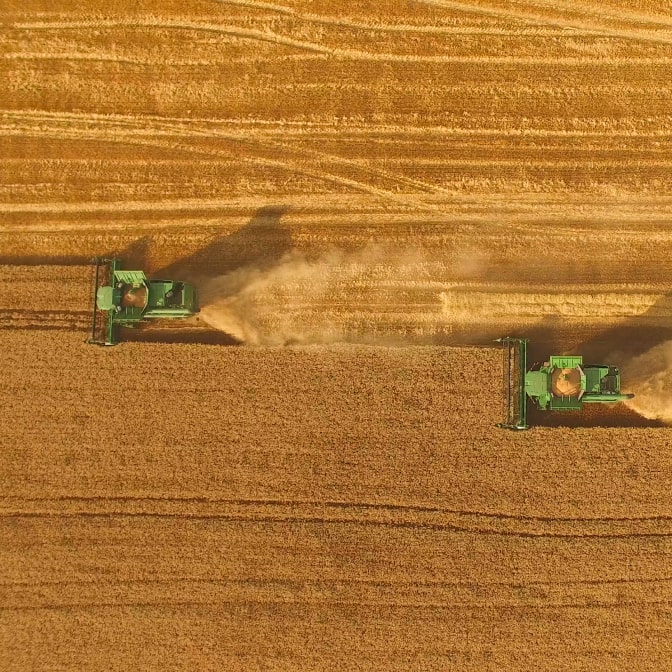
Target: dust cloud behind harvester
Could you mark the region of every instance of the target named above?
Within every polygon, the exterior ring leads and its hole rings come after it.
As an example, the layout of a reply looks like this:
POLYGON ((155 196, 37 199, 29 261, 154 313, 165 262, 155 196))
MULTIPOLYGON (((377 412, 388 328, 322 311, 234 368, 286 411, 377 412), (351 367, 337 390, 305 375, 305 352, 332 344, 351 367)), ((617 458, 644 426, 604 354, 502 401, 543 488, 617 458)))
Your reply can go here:
POLYGON ((221 276, 203 280, 199 286, 202 307, 201 318, 205 323, 247 344, 326 343, 342 341, 390 344, 438 343, 455 344, 483 344, 511 331, 523 337, 528 329, 552 339, 554 329, 559 339, 573 332, 568 348, 602 329, 603 322, 634 321, 643 326, 666 318, 672 325, 672 306, 666 306, 664 289, 656 284, 560 284, 489 280, 486 255, 438 255, 427 249, 402 249, 381 245, 369 245, 353 252, 334 248, 310 255, 293 249, 267 268, 241 267, 221 276))

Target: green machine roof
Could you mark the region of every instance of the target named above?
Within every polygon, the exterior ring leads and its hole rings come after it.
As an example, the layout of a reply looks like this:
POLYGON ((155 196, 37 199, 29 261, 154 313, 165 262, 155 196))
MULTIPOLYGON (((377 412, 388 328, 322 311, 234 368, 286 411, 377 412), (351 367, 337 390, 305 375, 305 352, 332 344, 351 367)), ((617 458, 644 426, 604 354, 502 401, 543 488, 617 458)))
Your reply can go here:
POLYGON ((143 283, 147 279, 143 271, 133 270, 123 270, 115 269, 114 274, 116 280, 128 284, 139 284, 143 283))

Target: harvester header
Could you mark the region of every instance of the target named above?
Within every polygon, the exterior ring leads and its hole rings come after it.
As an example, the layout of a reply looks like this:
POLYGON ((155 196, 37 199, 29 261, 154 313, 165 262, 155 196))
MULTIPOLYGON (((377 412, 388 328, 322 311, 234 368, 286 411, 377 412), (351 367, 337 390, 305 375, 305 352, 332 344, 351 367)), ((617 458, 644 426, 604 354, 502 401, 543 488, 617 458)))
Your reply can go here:
POLYGON ((623 394, 620 390, 620 370, 614 365, 584 365, 582 355, 550 356, 547 362, 533 364, 528 370, 527 363, 527 339, 505 337, 496 340, 503 345, 504 361, 505 419, 497 427, 519 430, 528 429, 527 416, 528 399, 533 401, 539 410, 562 411, 581 410, 586 403, 597 403, 612 404, 633 398, 634 394, 623 394))
POLYGON ((115 258, 95 258, 95 279, 91 337, 86 342, 101 345, 114 345, 120 342, 118 326, 136 326, 145 320, 186 318, 198 313, 198 303, 195 288, 189 283, 171 280, 162 280, 148 279, 142 270, 122 270, 120 261, 115 258))

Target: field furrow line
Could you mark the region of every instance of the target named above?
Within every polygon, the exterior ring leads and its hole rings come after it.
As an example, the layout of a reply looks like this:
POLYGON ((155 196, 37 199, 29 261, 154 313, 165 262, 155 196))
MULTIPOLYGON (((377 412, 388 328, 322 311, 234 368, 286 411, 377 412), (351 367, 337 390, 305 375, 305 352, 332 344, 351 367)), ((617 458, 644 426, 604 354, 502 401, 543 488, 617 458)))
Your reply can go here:
MULTIPOLYGON (((238 160, 299 172, 318 179, 324 179, 387 198, 392 198, 408 204, 408 196, 401 196, 392 189, 379 189, 349 175, 345 176, 324 170, 323 164, 347 168, 350 172, 363 173, 365 177, 374 175, 390 182, 390 188, 400 185, 432 193, 450 193, 450 190, 365 163, 359 160, 289 145, 266 138, 253 138, 248 134, 225 132, 218 129, 191 128, 184 122, 175 123, 151 122, 143 127, 138 121, 114 119, 92 128, 87 125, 79 130, 51 129, 51 133, 68 134, 72 137, 95 137, 98 133, 106 141, 119 142, 122 136, 145 136, 150 130, 153 135, 168 137, 201 138, 205 140, 215 137, 277 154, 274 150, 281 150, 291 161, 259 157, 238 157, 238 160), (307 157, 318 164, 311 170, 307 157)), ((586 165, 605 168, 617 168, 632 164, 632 159, 617 159, 593 158, 587 153, 585 158, 574 160, 560 158, 552 160, 532 157, 516 159, 462 159, 455 157, 432 160, 412 160, 413 165, 460 167, 480 166, 485 167, 545 167, 569 170, 586 165)), ((203 149, 174 144, 159 144, 155 141, 137 140, 135 144, 148 145, 182 151, 203 153, 203 149)), ((636 164, 642 168, 659 169, 663 170, 669 167, 671 161, 639 158, 636 164)), ((0 133, 9 134, 21 133, 30 134, 29 127, 14 124, 0 129, 0 133)), ((230 152, 219 152, 211 146, 206 150, 210 156, 231 157, 230 152)), ((390 165, 409 165, 409 160, 397 159, 390 165)), ((47 133, 43 120, 39 127, 39 133, 47 133)))
POLYGON ((557 11, 563 9, 572 13, 578 13, 595 16, 604 19, 616 20, 636 26, 643 24, 647 24, 668 27, 672 27, 672 18, 661 14, 657 14, 637 12, 612 5, 605 6, 579 0, 521 0, 517 0, 518 4, 538 6, 557 11))
MULTIPOLYGON (((59 127, 48 128, 42 125, 38 127, 10 127, 0 128, 0 135, 11 136, 49 137, 60 138, 66 137, 74 140, 89 139, 140 146, 156 147, 173 151, 228 159, 232 159, 232 152, 208 147, 197 147, 180 142, 169 142, 137 137, 138 133, 120 133, 118 129, 110 128, 99 129, 81 128, 72 130, 59 127)), ((442 209, 437 205, 421 201, 408 195, 376 187, 363 181, 329 172, 321 169, 306 167, 303 162, 296 160, 292 162, 275 158, 256 156, 239 156, 235 158, 241 162, 285 170, 291 173, 299 173, 319 180, 344 186, 416 209, 433 211, 442 209)), ((225 138, 247 145, 258 146, 264 141, 256 141, 243 136, 228 134, 225 138)), ((381 171, 381 175, 402 184, 412 183, 416 187, 420 186, 420 182, 407 178, 398 178, 385 171, 381 171)), ((329 158, 332 163, 338 163, 353 168, 354 164, 346 159, 339 160, 329 158)), ((184 137, 197 137, 207 139, 210 135, 203 133, 191 132, 184 137)), ((164 135, 175 135, 175 131, 165 130, 164 135)), ((364 168, 357 166, 360 171, 371 172, 364 168)), ((430 190, 429 186, 422 183, 423 188, 430 190)), ((323 158, 318 154, 317 159, 323 158)))
MULTIPOLYGON (((143 506, 169 507, 177 509, 188 509, 192 507, 207 507, 215 510, 219 507, 232 507, 242 510, 246 507, 270 509, 277 508, 304 508, 311 511, 321 509, 343 511, 374 511, 392 515, 408 513, 431 514, 445 514, 482 519, 551 523, 629 523, 672 522, 672 513, 640 516, 555 516, 452 508, 443 506, 396 501, 388 502, 289 499, 267 498, 236 498, 207 495, 126 495, 122 494, 108 495, 85 495, 67 494, 65 495, 35 496, 7 495, 0 496, 0 515, 5 504, 28 504, 33 507, 49 505, 54 506, 78 507, 87 504, 95 508, 113 506, 121 504, 141 511, 143 506)), ((672 581, 672 576, 665 579, 672 581)))
POLYGON ((101 580, 94 584, 88 580, 55 582, 15 583, 6 585, 4 609, 8 610, 51 609, 92 609, 114 605, 121 607, 142 605, 171 606, 190 604, 203 605, 234 603, 258 604, 351 605, 391 608, 436 609, 488 607, 517 609, 544 608, 609 607, 626 602, 630 605, 659 605, 671 590, 666 581, 655 583, 645 580, 625 584, 617 581, 607 581, 599 585, 580 583, 565 584, 560 588, 552 582, 516 584, 496 583, 480 580, 469 582, 375 581, 359 580, 353 577, 300 581, 267 577, 244 580, 178 576, 152 579, 101 580))
MULTIPOLYGON (((215 137, 261 145, 270 142, 272 146, 289 148, 288 144, 276 141, 273 137, 303 136, 311 140, 337 139, 343 142, 354 140, 361 143, 366 136, 373 136, 373 140, 399 144, 414 144, 427 141, 416 136, 428 136, 436 143, 450 139, 452 148, 462 135, 467 143, 473 142, 473 137, 499 136, 506 140, 513 139, 518 143, 529 137, 534 143, 535 149, 551 149, 561 145, 553 144, 538 145, 536 138, 581 139, 600 139, 602 148, 609 139, 638 140, 643 138, 666 139, 672 134, 672 130, 660 129, 655 132, 648 131, 608 129, 604 131, 542 128, 478 128, 435 126, 423 128, 371 125, 363 126, 351 125, 335 128, 315 128, 309 124, 304 127, 283 128, 284 124, 277 124, 277 129, 266 127, 264 131, 255 130, 255 136, 237 130, 240 125, 237 121, 170 118, 143 116, 125 117, 111 114, 108 118, 91 115, 65 113, 45 114, 34 112, 14 112, 6 110, 0 113, 0 117, 8 122, 0 127, 5 134, 34 131, 39 121, 38 130, 48 124, 66 132, 75 120, 80 129, 103 133, 107 129, 143 136, 151 129, 156 135, 169 136, 177 134, 187 137, 215 137), (224 131, 221 126, 231 127, 224 131)), ((346 158, 328 153, 304 149, 296 150, 293 145, 291 149, 335 160, 349 162, 346 158)), ((351 164, 361 167, 356 161, 351 164)))
POLYGON ((187 521, 211 521, 221 524, 242 523, 254 525, 278 524, 323 525, 348 525, 382 527, 394 529, 417 529, 438 532, 455 532, 479 535, 509 536, 528 538, 661 538, 672 537, 672 515, 624 518, 605 517, 565 518, 454 510, 426 507, 338 502, 310 502, 278 501, 270 502, 212 501, 198 502, 164 499, 140 500, 108 499, 102 498, 63 500, 47 508, 44 501, 11 505, 4 497, 0 502, 0 518, 31 519, 65 518, 88 519, 179 519, 187 521))
MULTIPOLYGON (((448 193, 448 191, 427 183, 369 165, 362 165, 361 162, 336 155, 286 144, 268 139, 251 138, 245 134, 232 136, 236 141, 253 144, 264 148, 281 150, 285 155, 295 155, 300 163, 297 165, 304 165, 301 160, 308 157, 313 160, 322 161, 340 166, 345 166, 366 175, 376 175, 391 181, 394 186, 401 184, 430 193, 448 193)), ((228 139, 232 137, 230 133, 224 133, 218 130, 190 130, 188 124, 182 124, 175 126, 171 124, 161 124, 160 128, 175 131, 184 137, 200 137, 204 138, 221 137, 228 139)))
MULTIPOLYGON (((14 24, 14 29, 27 30, 76 30, 110 28, 132 29, 145 28, 200 31, 225 35, 239 39, 265 42, 325 56, 363 61, 395 62, 440 63, 528 64, 577 66, 584 65, 593 66, 597 63, 617 65, 659 63, 667 63, 671 59, 664 57, 656 57, 644 58, 640 57, 620 58, 586 55, 582 57, 544 57, 515 55, 503 56, 432 55, 381 53, 327 46, 321 43, 298 40, 272 32, 245 28, 238 26, 185 22, 160 22, 141 19, 127 22, 111 20, 71 22, 23 23, 14 24)), ((600 27, 582 31, 592 34, 603 34, 633 40, 648 41, 665 44, 672 44, 672 37, 600 27)), ((422 0, 430 3, 439 2, 439 0, 422 0)))
MULTIPOLYGON (((272 578, 239 580, 231 578, 206 577, 186 574, 178 576, 162 576, 118 578, 108 578, 100 581, 83 576, 61 579, 33 580, 25 579, 0 581, 0 587, 19 589, 23 588, 83 586, 101 585, 106 586, 129 586, 136 585, 145 586, 167 584, 181 584, 238 585, 242 584, 295 586, 300 587, 304 585, 327 586, 334 584, 353 586, 369 586, 377 588, 420 589, 441 588, 457 589, 473 586, 472 582, 462 580, 391 579, 369 579, 355 576, 338 579, 322 578, 312 581, 288 578, 272 578)), ((672 584, 672 577, 666 576, 653 577, 642 576, 633 578, 591 579, 568 579, 526 580, 524 585, 550 588, 564 586, 582 587, 587 586, 602 586, 612 588, 627 585, 639 586, 672 584)), ((511 581, 480 579, 477 585, 494 588, 517 588, 520 584, 511 581)))
POLYGON ((162 21, 139 19, 133 21, 101 19, 92 21, 48 22, 41 22, 19 23, 13 24, 13 28, 21 30, 80 30, 108 28, 120 28, 124 30, 138 28, 152 28, 166 30, 184 30, 216 33, 236 38, 256 41, 267 42, 278 45, 292 47, 302 50, 316 53, 331 54, 330 49, 321 45, 290 38, 270 32, 244 28, 237 26, 232 26, 183 21, 162 21))
MULTIPOLYGON (((112 53, 108 54, 99 54, 68 52, 53 53, 45 52, 14 52, 10 53, 0 54, 0 59, 22 61, 77 61, 109 63, 120 65, 161 68, 166 66, 173 67, 205 67, 212 68, 223 61, 215 59, 206 60, 161 58, 157 60, 121 57, 112 53)), ((284 56, 273 55, 273 61, 277 62, 284 59, 291 60, 296 60, 316 58, 322 58, 321 55, 292 54, 284 56)), ((252 56, 230 59, 225 59, 227 63, 257 63, 265 59, 260 56, 252 56)))
MULTIPOLYGON (((85 53, 69 52, 52 53, 44 52, 16 52, 0 54, 0 59, 5 60, 30 61, 35 60, 72 61, 108 62, 123 65, 138 65, 142 66, 157 65, 166 61, 151 61, 110 55, 85 53)), ((171 64, 190 65, 206 65, 205 61, 202 63, 183 61, 167 61, 171 64)))
POLYGON ((420 3, 455 11, 525 22, 534 24, 549 25, 576 30, 580 34, 600 35, 623 38, 629 40, 643 41, 664 44, 672 44, 672 35, 666 33, 662 34, 646 30, 638 30, 634 29, 626 30, 613 27, 607 24, 585 20, 562 18, 556 15, 550 15, 542 13, 511 8, 511 3, 505 8, 494 5, 487 5, 449 0, 414 0, 420 3))
MULTIPOLYGON (((526 65, 579 67, 583 66, 592 68, 596 66, 669 65, 672 61, 672 57, 662 56, 638 57, 594 56, 588 55, 580 57, 550 56, 551 57, 514 55, 509 56, 419 55, 368 52, 359 50, 324 47, 310 43, 304 43, 309 51, 333 57, 357 61, 397 62, 402 63, 418 63, 494 65, 526 65)), ((0 59, 9 60, 21 60, 74 61, 107 62, 119 65, 165 67, 165 66, 188 67, 196 66, 211 67, 217 64, 217 60, 206 61, 163 58, 159 60, 137 59, 102 54, 70 53, 31 53, 15 52, 0 55, 0 59)), ((234 62, 263 61, 263 57, 258 56, 251 59, 239 59, 234 62)), ((277 62, 278 56, 272 55, 272 60, 277 62)), ((278 43, 283 43, 279 37, 278 43)))
POLYGON ((365 23, 352 20, 307 12, 301 12, 292 7, 264 2, 257 2, 253 0, 217 0, 220 4, 272 12, 290 17, 301 21, 331 26, 355 29, 370 32, 414 33, 423 34, 456 35, 466 34, 495 36, 508 35, 543 35, 563 37, 562 31, 550 31, 542 29, 522 28, 515 30, 498 29, 493 27, 476 28, 472 27, 457 27, 433 25, 393 24, 378 22, 365 23))
MULTIPOLYGON (((582 156, 575 159, 557 158, 545 158, 534 156, 522 156, 515 158, 461 158, 460 155, 469 152, 457 150, 451 156, 434 159, 393 158, 384 160, 387 165, 411 167, 417 166, 436 167, 468 167, 472 166, 485 168, 496 167, 519 169, 528 167, 551 168, 574 170, 581 166, 585 169, 596 168, 631 168, 633 172, 640 168, 652 168, 669 169, 672 159, 672 152, 669 159, 634 157, 626 157, 622 159, 612 158, 594 158, 589 151, 581 152, 582 156)), ((534 147, 531 151, 541 154, 541 148, 534 147)), ((664 150, 660 153, 669 153, 664 150)), ((612 151, 624 151, 620 149, 612 151)))
MULTIPOLYGON (((600 612, 609 609, 663 606, 669 604, 669 599, 632 600, 625 603, 612 599, 604 603, 596 602, 594 598, 546 605, 512 604, 462 604, 419 601, 413 602, 391 601, 385 602, 373 601, 369 602, 356 599, 303 599, 291 600, 284 597, 277 599, 263 599, 256 595, 248 599, 214 598, 177 600, 165 595, 149 601, 127 601, 120 599, 104 602, 96 600, 90 602, 79 600, 72 603, 54 602, 21 606, 0 607, 0 612, 16 613, 27 612, 55 612, 71 618, 80 612, 88 613, 113 612, 115 620, 119 619, 119 610, 147 610, 165 615, 167 611, 178 611, 182 619, 190 612, 200 613, 205 607, 216 619, 217 609, 228 608, 235 604, 277 606, 286 607, 296 605, 328 606, 330 610, 339 609, 374 608, 382 613, 388 612, 411 611, 436 612, 431 615, 435 617, 457 611, 471 612, 477 607, 491 611, 515 611, 536 614, 544 611, 557 612, 565 609, 582 612, 588 610, 600 612)), ((387 658, 381 653, 376 656, 377 665, 384 661, 391 665, 398 663, 398 655, 387 658)), ((300 656, 294 656, 291 661, 301 660, 300 656)))
MULTIPOLYGON (((279 168, 292 173, 299 173, 322 181, 344 186, 416 209, 433 211, 440 210, 440 207, 375 187, 352 179, 330 174, 325 172, 311 170, 304 167, 276 159, 257 157, 237 157, 240 162, 261 166, 279 168)), ((174 151, 206 156, 231 158, 231 152, 218 151, 211 148, 199 148, 182 143, 175 143, 161 142, 157 140, 144 140, 132 137, 119 138, 112 134, 102 138, 81 130, 72 132, 56 129, 49 131, 43 129, 18 133, 4 133, 4 135, 31 135, 35 137, 69 138, 73 140, 90 139, 98 139, 108 142, 120 143, 131 145, 162 148, 174 151)))
POLYGON ((66 330, 79 329, 85 329, 89 324, 91 320, 90 312, 82 311, 69 311, 18 309, 14 310, 0 309, 0 330, 16 329, 45 330, 62 329, 66 330))
POLYGON ((600 120, 600 128, 596 130, 594 121, 590 118, 571 120, 573 127, 582 122, 587 128, 567 128, 567 119, 545 117, 541 121, 546 127, 530 125, 534 118, 527 119, 524 126, 514 127, 515 118, 505 118, 501 120, 502 127, 493 126, 493 119, 489 117, 470 117, 470 126, 464 125, 464 120, 455 119, 455 125, 430 125, 426 126, 370 123, 365 124, 298 121, 254 119, 191 118, 140 114, 132 115, 36 110, 21 110, 1 109, 0 118, 12 123, 5 128, 9 131, 16 126, 16 120, 39 120, 69 126, 74 121, 81 125, 108 126, 123 126, 143 132, 154 123, 175 125, 190 130, 195 128, 204 131, 214 129, 220 131, 227 126, 235 137, 243 135, 239 130, 241 126, 259 126, 267 134, 276 134, 280 136, 309 134, 319 139, 322 135, 344 137, 350 135, 387 135, 396 140, 400 136, 410 136, 409 142, 417 142, 417 136, 440 136, 453 139, 457 133, 467 136, 505 135, 518 137, 531 137, 592 138, 666 138, 672 135, 672 126, 667 127, 668 116, 654 117, 648 120, 640 118, 600 120), (639 129, 635 125, 645 123, 648 127, 639 129), (557 128, 549 127, 552 123, 561 124, 557 128), (611 122, 611 128, 604 125, 611 122))

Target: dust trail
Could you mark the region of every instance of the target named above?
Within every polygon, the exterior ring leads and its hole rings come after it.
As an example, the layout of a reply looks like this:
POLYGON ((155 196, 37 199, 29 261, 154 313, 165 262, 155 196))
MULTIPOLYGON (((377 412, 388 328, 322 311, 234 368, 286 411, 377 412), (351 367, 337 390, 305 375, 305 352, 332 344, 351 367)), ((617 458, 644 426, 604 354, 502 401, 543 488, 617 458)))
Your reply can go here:
POLYGON ((225 275, 206 281, 200 290, 202 303, 201 318, 211 326, 226 332, 241 342, 256 345, 276 345, 291 342, 315 342, 326 343, 341 340, 343 335, 337 326, 325 321, 315 327, 306 329, 305 322, 297 319, 296 313, 302 303, 305 309, 310 302, 316 303, 330 291, 331 286, 336 284, 335 269, 342 267, 342 254, 335 251, 323 257, 312 261, 295 252, 288 253, 274 268, 264 270, 253 267, 243 267, 225 275))
MULTIPOLYGON (((603 321, 644 316, 662 297, 658 285, 628 285, 582 284, 579 292, 574 282, 561 282, 556 269, 554 284, 518 279, 502 281, 496 260, 476 248, 462 246, 452 251, 417 248, 402 250, 388 246, 370 245, 357 251, 331 250, 311 256, 294 250, 269 267, 241 267, 228 274, 198 282, 202 308, 200 319, 243 343, 255 345, 349 342, 389 345, 440 343, 482 344, 511 331, 558 328, 571 323, 589 329, 596 329, 603 321)), ((658 307, 662 316, 672 315, 672 308, 658 307)), ((507 272, 516 271, 509 262, 507 272)))
MULTIPOLYGON (((295 250, 282 257, 272 268, 243 267, 223 276, 205 281, 198 286, 202 304, 201 319, 211 326, 226 332, 243 343, 255 345, 278 345, 292 343, 327 343, 343 341, 380 342, 388 338, 389 334, 376 334, 376 316, 397 311, 405 294, 425 293, 443 267, 442 262, 432 261, 423 249, 400 250, 378 245, 369 245, 358 251, 329 250, 313 258, 295 250), (362 322, 368 323, 370 328, 362 327, 362 322)), ((440 314, 438 292, 428 290, 436 305, 423 307, 440 314)), ((472 263, 463 260, 467 272, 472 272, 472 263)))
POLYGON ((628 406, 648 419, 657 419, 672 424, 672 341, 667 341, 656 346, 625 363, 622 368, 623 380, 627 387, 624 391, 635 393, 635 398, 626 402, 628 406))

